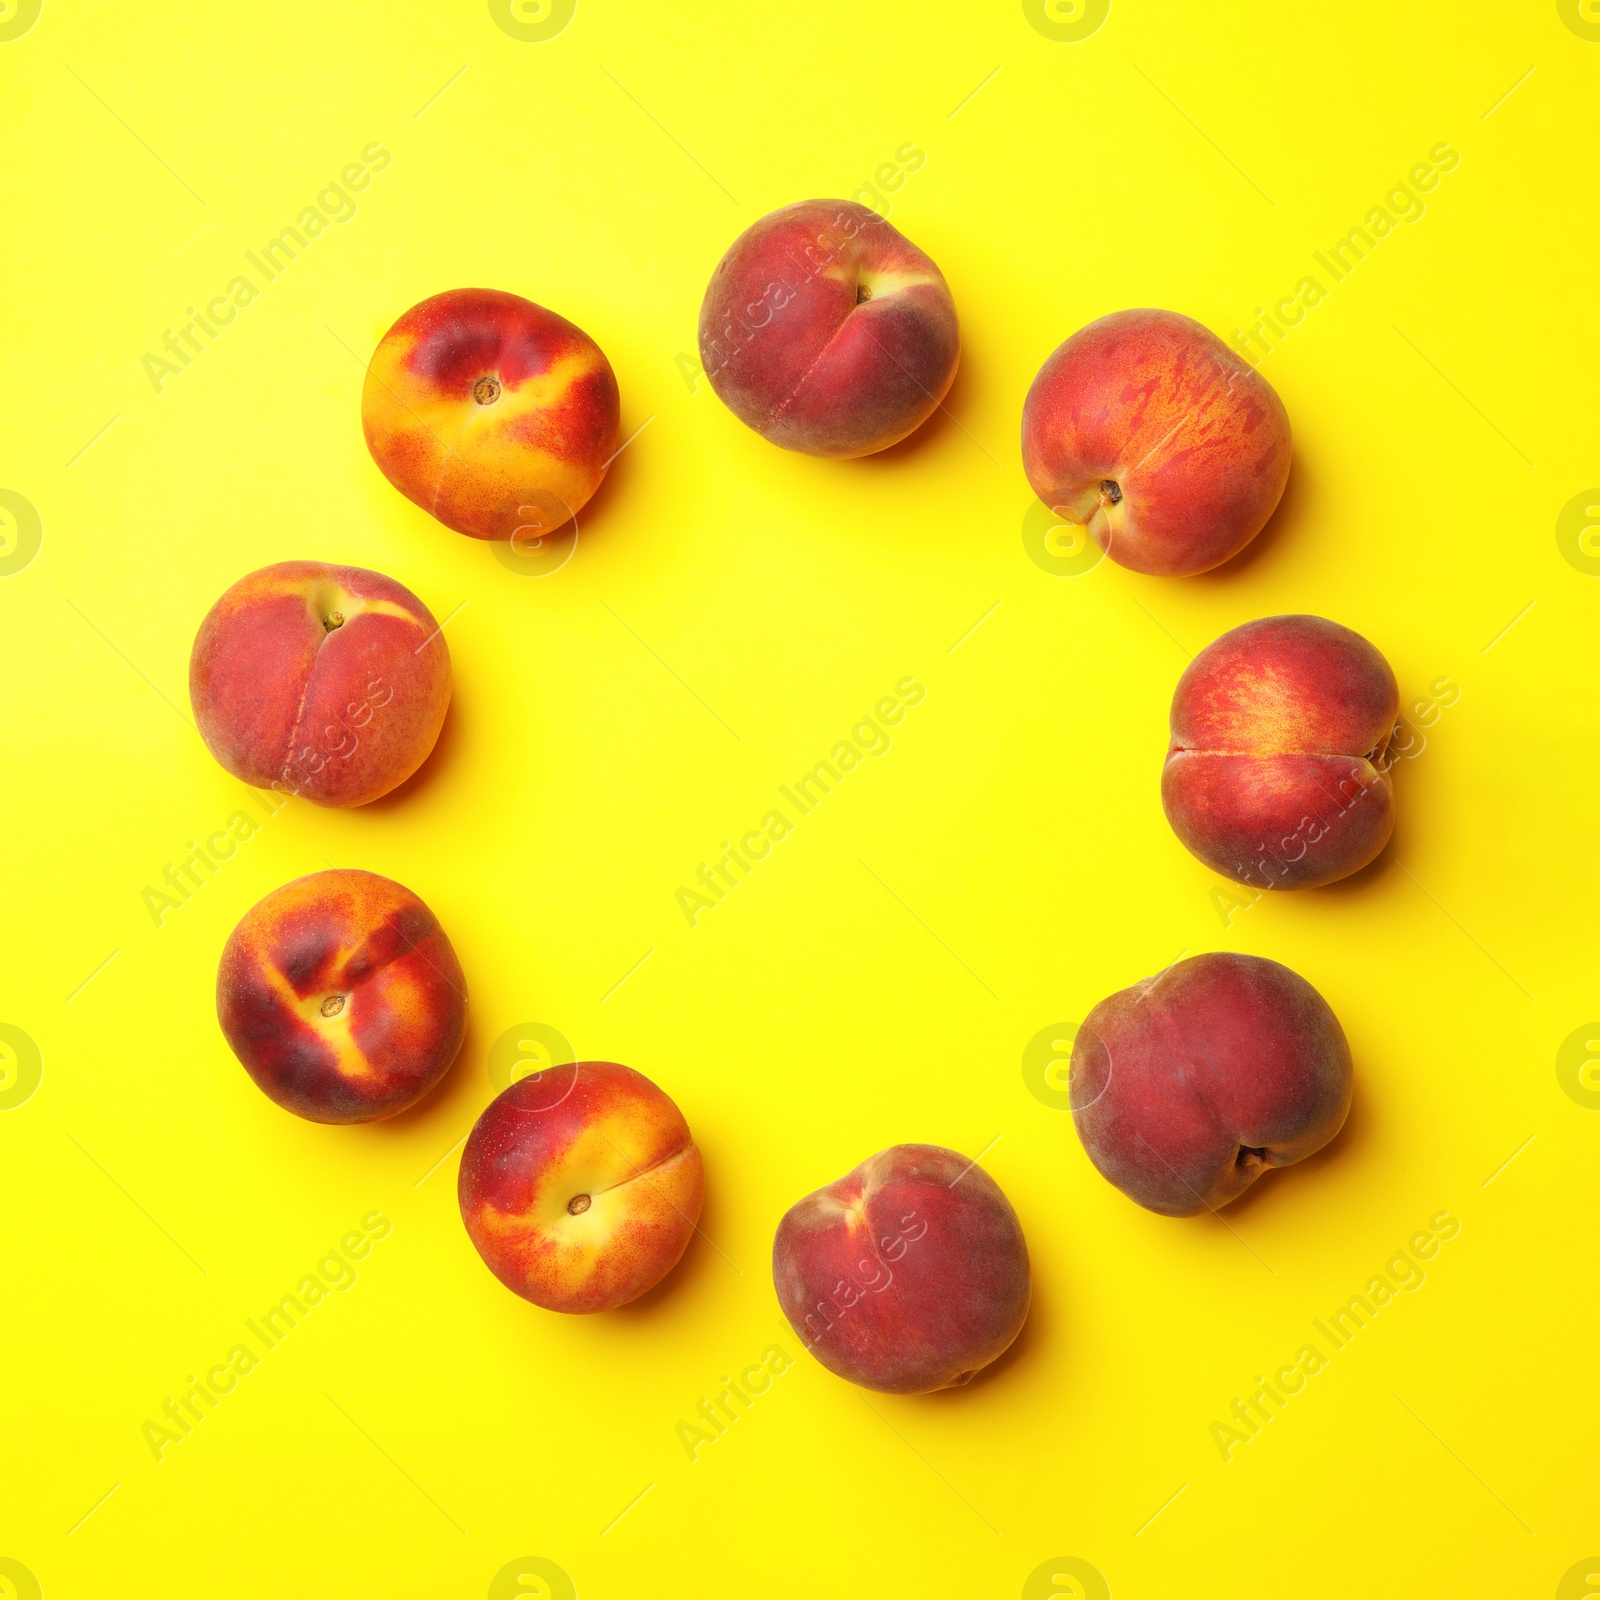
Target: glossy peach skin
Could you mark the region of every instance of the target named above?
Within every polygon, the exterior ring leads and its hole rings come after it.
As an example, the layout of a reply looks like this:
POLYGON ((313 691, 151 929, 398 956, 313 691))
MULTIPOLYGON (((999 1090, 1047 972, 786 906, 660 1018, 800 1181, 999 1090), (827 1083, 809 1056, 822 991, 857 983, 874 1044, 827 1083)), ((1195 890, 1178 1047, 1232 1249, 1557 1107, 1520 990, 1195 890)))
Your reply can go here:
POLYGON ((1196 657, 1179 681, 1171 710, 1171 739, 1162 775, 1162 800, 1169 822, 1184 845, 1208 866, 1238 882, 1261 888, 1303 888, 1329 883, 1357 871, 1379 855, 1393 830, 1395 800, 1385 753, 1399 714, 1398 687, 1388 663, 1368 641, 1349 629, 1315 616, 1293 615, 1256 619, 1221 636, 1196 657))
POLYGON ((1102 317, 1071 336, 1045 361, 1028 392, 1021 419, 1024 471, 1039 498, 1065 519, 1086 526, 1097 543, 1119 564, 1144 574, 1179 575, 1203 572, 1235 556, 1263 527, 1280 501, 1290 468, 1291 436, 1286 409, 1267 380, 1200 323, 1168 310, 1129 310, 1102 317))
POLYGON ((443 723, 451 692, 451 658, 432 613, 410 590, 375 571, 295 560, 260 569, 235 583, 215 604, 197 631, 190 662, 190 696, 201 737, 223 767, 248 784, 298 794, 322 806, 351 807, 372 801, 406 781, 431 752, 443 723))
POLYGON ((383 337, 370 363, 361 400, 365 438, 375 463, 395 488, 446 526, 471 537, 501 541, 532 527, 548 532, 579 512, 597 489, 620 442, 620 404, 615 374, 596 342, 568 320, 515 294, 490 289, 460 289, 433 296, 406 311, 383 337))
POLYGON ((403 1111, 423 1098, 443 1078, 461 1047, 467 1018, 466 982, 451 944, 430 909, 412 891, 382 876, 359 870, 329 870, 295 880, 265 897, 236 925, 223 951, 217 979, 217 1015, 227 1041, 259 1088, 283 1108, 314 1122, 344 1124, 381 1120, 403 1111))
POLYGON ((1330 1007, 1307 981, 1278 963, 1244 954, 1214 953, 1190 958, 1099 1003, 1087 1017, 1074 1040, 1069 1081, 1074 1121, 1085 1149, 1101 1174, 1141 1206, 1165 1215, 1186 1216, 1226 1206, 1267 1169, 1296 1163, 1331 1141, 1346 1120, 1352 1093, 1351 1056, 1342 1030, 1330 1007))
POLYGON ((951 1149, 909 1143, 883 1150, 837 1181, 797 1202, 782 1219, 773 1244, 773 1275, 780 1306, 808 1350, 829 1370, 863 1387, 890 1393, 922 1393, 963 1384, 1010 1346, 1026 1320, 1031 1290, 1029 1258, 1019 1219, 999 1187, 980 1167, 951 1149))
POLYGON ((843 200, 814 200, 788 206, 759 219, 734 242, 715 269, 702 304, 699 325, 700 360, 716 393, 740 420, 782 448, 825 457, 857 457, 884 449, 910 434, 932 414, 949 389, 959 360, 960 339, 954 302, 942 274, 929 257, 869 208, 843 200))
POLYGON ((635 1300, 666 1276, 684 1253, 700 1216, 704 1185, 702 1157, 676 1104, 648 1078, 624 1065, 584 1062, 546 1070, 514 1082, 487 1107, 468 1136, 459 1167, 458 1198, 466 1232, 492 1272, 507 1288, 545 1309, 573 1313, 602 1312, 635 1300))

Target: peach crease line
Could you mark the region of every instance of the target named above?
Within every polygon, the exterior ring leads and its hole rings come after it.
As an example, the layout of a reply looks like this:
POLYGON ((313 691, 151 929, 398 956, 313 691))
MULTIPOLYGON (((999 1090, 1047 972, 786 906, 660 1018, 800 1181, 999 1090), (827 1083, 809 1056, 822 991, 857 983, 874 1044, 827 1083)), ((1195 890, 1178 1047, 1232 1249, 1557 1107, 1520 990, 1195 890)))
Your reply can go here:
MULTIPOLYGON (((649 1183, 649 1174, 677 1159, 684 1152, 680 1149, 671 1156, 644 1168, 637 1168, 629 1177, 595 1192, 602 1193, 628 1182, 641 1181, 685 1221, 689 1222, 692 1232, 700 1236, 738 1276, 743 1277, 743 1273, 701 1228, 653 1184, 649 1183)), ((628 1160, 623 1151, 602 1131, 602 1135, 618 1155, 628 1160)))

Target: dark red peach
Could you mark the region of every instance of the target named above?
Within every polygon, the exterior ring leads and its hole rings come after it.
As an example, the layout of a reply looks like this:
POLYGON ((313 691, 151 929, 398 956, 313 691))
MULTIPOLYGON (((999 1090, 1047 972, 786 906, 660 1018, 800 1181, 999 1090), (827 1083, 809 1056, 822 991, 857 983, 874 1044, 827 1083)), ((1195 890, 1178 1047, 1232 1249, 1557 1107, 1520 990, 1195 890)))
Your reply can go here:
POLYGON ((1267 1169, 1296 1163, 1328 1143, 1345 1122, 1352 1094, 1352 1063, 1343 1031, 1326 1001, 1305 979, 1276 962, 1243 954, 1211 953, 1188 959, 1101 1002, 1090 1012, 1075 1037, 1069 1081, 1074 1120, 1085 1150, 1100 1173, 1140 1205, 1164 1215, 1185 1216, 1218 1209, 1235 1198, 1267 1169))
POLYGON ((852 201, 815 200, 789 205, 758 220, 735 241, 715 269, 700 310, 700 360, 717 394, 741 421, 781 447, 823 457, 855 457, 879 451, 907 436, 932 415, 952 383, 961 350, 956 312, 948 286, 934 262, 875 212, 852 201))
POLYGON ((783 1313, 812 1354, 831 1371, 861 1386, 890 1393, 921 1393, 964 1384, 1009 1347, 1025 1322, 1031 1291, 1029 1258, 1019 1219, 997 1184, 977 1164, 946 1148, 911 1143, 882 1151, 842 1178, 795 1203, 778 1226, 773 1249, 774 1284, 783 1313))

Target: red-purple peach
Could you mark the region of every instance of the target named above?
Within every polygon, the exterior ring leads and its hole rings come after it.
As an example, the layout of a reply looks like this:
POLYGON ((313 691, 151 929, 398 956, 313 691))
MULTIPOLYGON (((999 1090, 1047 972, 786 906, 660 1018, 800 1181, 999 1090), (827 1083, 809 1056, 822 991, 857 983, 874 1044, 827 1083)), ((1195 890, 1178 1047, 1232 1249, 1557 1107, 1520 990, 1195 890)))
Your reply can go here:
POLYGON ((279 789, 327 806, 352 807, 375 800, 409 778, 433 749, 449 703, 452 676, 448 650, 430 610, 408 589, 375 571, 315 562, 290 560, 252 572, 225 592, 201 623, 190 658, 190 696, 200 734, 213 755, 231 774, 256 787, 279 789))
POLYGON ((1103 317, 1072 334, 1043 364, 1026 397, 1021 421, 1024 471, 1039 498, 1064 519, 1084 526, 1112 559, 1137 572, 1162 575, 1195 574, 1235 556, 1263 527, 1281 499, 1291 464, 1290 424, 1284 406, 1269 382, 1205 327, 1180 313, 1131 309, 1103 317))
POLYGON ((1171 739, 1162 774, 1162 802, 1177 837, 1205 864, 1236 881, 1259 888, 1300 888, 1327 884, 1357 871, 1379 855, 1393 830, 1395 800, 1385 754, 1398 717, 1398 687, 1387 661, 1366 639, 1349 629, 1313 615, 1285 615, 1255 620, 1227 632, 1195 657, 1180 679, 1171 708, 1171 739))
POLYGON ((1344 1124, 1351 1100, 1352 1061, 1344 1033, 1328 1004, 1306 980, 1277 962, 1242 954, 1212 953, 1187 959, 1098 1003, 1075 1034, 1069 1078, 1070 1098, 1079 1138, 1099 1173, 1140 1205, 1164 1215, 1185 1216, 1218 1209, 1235 1198, 1267 1169, 1296 1163, 1328 1143, 1344 1124))
POLYGON ((953 380, 961 349, 955 307, 947 284, 934 262, 875 212, 853 201, 815 200, 789 205, 760 219, 739 236, 715 268, 702 305, 699 323, 700 360, 716 393, 740 420, 782 448, 825 457, 856 457, 882 450, 913 432, 938 408, 953 380))
POLYGON ((362 398, 363 429, 373 460, 394 487, 449 528, 472 537, 494 541, 547 534, 579 512, 594 493, 619 447, 620 395, 612 368, 593 338, 561 316, 509 292, 462 288, 435 295, 403 313, 380 342, 368 370, 362 398))
POLYGON ((457 1195, 466 1230, 490 1271, 511 1291, 546 1309, 572 1313, 604 1312, 638 1298, 666 1276, 680 1259, 696 1227, 703 1200, 704 1181, 701 1155, 678 1106, 651 1080, 624 1065, 583 1061, 530 1074, 505 1089, 480 1116, 463 1148, 457 1195))
POLYGON ((1030 1262, 1020 1222, 1003 1192, 983 1169, 950 1149, 910 1143, 883 1150, 840 1179, 797 1202, 783 1217, 773 1243, 773 1277, 780 1306, 805 1347, 829 1370, 863 1387, 890 1393, 923 1393, 963 1384, 1010 1347, 1026 1319, 1031 1293, 1030 1262))
POLYGON ((395 1115, 419 1101, 443 1078, 462 1045, 467 1007, 465 980, 452 946, 430 909, 410 890, 386 878, 360 870, 329 870, 290 882, 259 901, 235 927, 222 952, 216 991, 219 1022, 229 1044, 258 1087, 281 1107, 311 1121, 341 1124, 375 1121, 395 1115))

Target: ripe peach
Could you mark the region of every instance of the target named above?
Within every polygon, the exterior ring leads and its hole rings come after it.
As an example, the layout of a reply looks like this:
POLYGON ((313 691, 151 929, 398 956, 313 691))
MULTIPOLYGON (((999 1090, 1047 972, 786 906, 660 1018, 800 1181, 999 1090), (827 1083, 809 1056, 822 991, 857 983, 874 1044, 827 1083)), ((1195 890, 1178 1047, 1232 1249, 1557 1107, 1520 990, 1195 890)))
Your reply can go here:
POLYGON ((1076 1033, 1068 1078, 1076 1129, 1091 1160, 1104 1177, 1144 1207, 1166 1215, 1185 1216, 1219 1208, 1235 1198, 1267 1168, 1294 1164, 1328 1143, 1344 1124, 1351 1099, 1351 1059, 1343 1031, 1323 997, 1298 974, 1270 960, 1241 954, 1213 953, 1190 958, 1097 1004, 1076 1033))
POLYGON ((404 312, 380 342, 368 370, 362 397, 363 432, 374 460, 392 486, 448 527, 473 538, 505 540, 531 527, 545 534, 575 516, 596 491, 619 445, 619 394, 613 370, 595 341, 568 320, 512 293, 485 289, 460 289, 435 295, 404 312))
POLYGON ((311 1121, 342 1124, 375 1121, 395 1115, 421 1100, 443 1078, 463 1043, 467 1005, 465 980, 452 946, 429 908, 412 891, 384 877, 360 870, 328 870, 295 880, 266 896, 241 919, 224 947, 217 979, 218 1018, 227 1041, 259 1088, 283 1108, 311 1121))
POLYGON ((779 1303, 797 1335, 824 1367, 861 1386, 890 1393, 922 1393, 963 1384, 1010 1346, 1026 1320, 1031 1290, 1029 1258, 1019 1220, 999 1186, 975 1163, 941 1146, 909 1144, 883 1150, 837 1181, 800 1200, 783 1217, 773 1242, 773 1273, 779 1303))
POLYGON ((1102 317, 1071 336, 1044 362, 1025 399, 1022 422, 1022 452, 1027 478, 1041 500, 1063 518, 1085 526, 1112 559, 1137 572, 1166 575, 1200 573, 1236 555, 1262 528, 1278 504, 1288 477, 1291 452, 1290 424, 1282 402, 1267 380, 1201 324, 1179 314, 1157 310, 1129 310, 1102 317))
POLYGON ((910 434, 933 414, 952 383, 961 350, 956 312, 947 284, 935 263, 874 211, 852 201, 813 200, 788 206, 759 219, 736 240, 715 268, 702 305, 699 324, 700 360, 716 393, 740 420, 782 448, 825 457, 856 457, 882 450, 910 434))
POLYGON ((381 574, 353 567, 295 560, 263 568, 236 582, 214 605, 198 629, 190 661, 190 695, 199 731, 209 750, 231 774, 254 786, 281 789, 326 806, 351 807, 372 801, 404 782, 425 761, 437 738, 450 700, 451 668, 448 650, 430 610, 406 588, 381 574))
POLYGON ((1297 888, 1326 884, 1355 872, 1381 853, 1394 822, 1393 791, 1385 753, 1398 717, 1398 687, 1388 663, 1366 639, 1342 626, 1314 616, 1290 615, 1255 620, 1227 632, 1195 657, 1178 682, 1171 709, 1171 741, 1162 774, 1162 801, 1168 820, 1183 844, 1209 867, 1241 883, 1261 888, 1297 888))
POLYGON ((458 1198, 466 1231, 492 1273, 509 1289, 545 1309, 576 1313, 607 1311, 637 1298, 658 1283, 679 1261, 695 1229, 703 1199, 703 1161, 678 1106, 651 1080, 623 1065, 583 1061, 534 1073, 513 1083, 486 1108, 467 1139, 460 1163, 458 1198))

